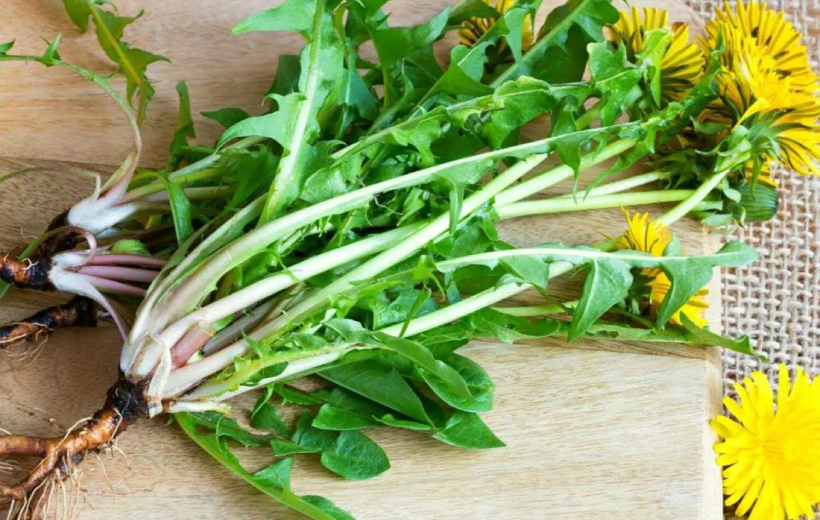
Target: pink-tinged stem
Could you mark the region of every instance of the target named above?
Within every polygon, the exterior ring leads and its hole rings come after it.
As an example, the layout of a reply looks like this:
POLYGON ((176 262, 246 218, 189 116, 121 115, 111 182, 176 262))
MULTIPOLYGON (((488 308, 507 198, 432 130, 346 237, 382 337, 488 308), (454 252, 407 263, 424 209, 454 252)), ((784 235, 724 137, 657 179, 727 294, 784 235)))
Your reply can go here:
POLYGON ((128 329, 118 312, 114 307, 103 295, 98 292, 96 296, 89 296, 95 301, 103 307, 107 311, 117 327, 124 341, 127 340, 128 333, 128 329))
POLYGON ((168 261, 144 255, 126 254, 98 254, 86 265, 137 265, 149 267, 163 267, 168 261))
POLYGON ((115 266, 83 266, 78 269, 78 273, 113 280, 128 281, 135 282, 150 283, 157 277, 158 271, 134 268, 115 266))
POLYGON ((98 246, 96 238, 94 234, 80 227, 76 226, 66 226, 60 229, 68 230, 71 229, 76 230, 83 233, 85 239, 88 245, 88 256, 86 259, 86 263, 93 261, 98 251, 98 246))
POLYGON ((111 292, 140 297, 144 297, 147 290, 127 284, 115 281, 88 275, 84 275, 94 287, 111 292))
POLYGON ((117 179, 113 186, 110 186, 106 194, 99 198, 99 202, 105 207, 111 207, 120 202, 126 194, 128 186, 136 169, 141 154, 142 146, 141 136, 138 128, 134 128, 134 145, 123 163, 112 177, 117 179))
POLYGON ((189 330, 172 349, 171 353, 174 369, 183 365, 212 338, 214 331, 210 325, 196 324, 189 329, 189 330))

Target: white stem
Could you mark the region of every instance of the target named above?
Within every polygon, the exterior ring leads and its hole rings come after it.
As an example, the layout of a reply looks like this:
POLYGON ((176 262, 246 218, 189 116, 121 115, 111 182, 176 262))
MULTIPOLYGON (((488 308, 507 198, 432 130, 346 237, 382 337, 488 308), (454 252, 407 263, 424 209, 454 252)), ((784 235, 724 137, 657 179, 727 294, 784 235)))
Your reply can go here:
POLYGON ((49 274, 49 278, 55 288, 60 291, 87 297, 92 299, 104 308, 111 316, 118 328, 124 340, 127 335, 127 327, 114 307, 108 300, 91 282, 87 276, 72 272, 70 272, 58 267, 53 267, 49 274))
MULTIPOLYGON (((302 319, 324 303, 333 295, 345 292, 350 289, 357 283, 371 278, 407 258, 448 230, 450 223, 449 212, 441 215, 397 246, 369 260, 296 306, 288 315, 277 318, 254 331, 254 337, 264 338, 286 326, 289 321, 302 319)), ((465 200, 462 207, 461 218, 472 213, 545 159, 547 155, 537 154, 520 161, 508 169, 465 200)))
POLYGON ((219 331, 202 349, 203 354, 207 356, 233 343, 241 336, 243 332, 251 329, 257 323, 270 313, 275 312, 278 307, 285 302, 279 302, 277 298, 273 298, 252 309, 219 331))
POLYGON ((317 255, 291 267, 284 271, 261 280, 187 315, 170 326, 159 335, 159 341, 174 346, 193 324, 200 322, 212 323, 247 308, 275 294, 307 279, 363 257, 383 251, 401 241, 420 228, 422 224, 414 224, 369 237, 346 246, 317 255))
MULTIPOLYGON (((173 318, 169 314, 155 313, 155 307, 171 288, 189 274, 192 267, 205 256, 218 248, 227 235, 235 228, 241 227, 242 223, 259 215, 264 204, 264 197, 259 197, 234 215, 214 231, 204 238, 198 246, 191 251, 187 251, 194 242, 202 237, 208 229, 207 225, 200 228, 182 245, 172 258, 180 262, 174 267, 164 269, 149 289, 148 293, 139 307, 131 332, 121 352, 120 370, 128 375, 143 342, 150 340, 149 336, 154 331, 162 330, 173 318), (181 254, 181 258, 176 258, 181 254)), ((175 266, 172 261, 168 265, 175 266)))
POLYGON ((74 206, 69 212, 67 219, 70 224, 84 229, 96 235, 109 229, 143 211, 162 212, 169 212, 168 204, 141 201, 128 203, 112 207, 106 207, 102 205, 90 204, 86 205, 84 201, 74 206))
MULTIPOLYGON (((368 279, 410 256, 447 230, 450 223, 449 212, 441 215, 399 244, 364 263, 323 289, 310 296, 287 313, 277 317, 253 331, 249 336, 253 340, 260 341, 280 330, 293 320, 298 320, 308 315, 327 300, 330 296, 349 290, 356 282, 368 279)), ((540 163, 546 158, 546 154, 536 154, 518 162, 465 200, 462 206, 461 216, 469 215, 540 163)), ((173 372, 168 381, 182 379, 186 384, 174 384, 178 387, 190 386, 198 381, 194 378, 194 367, 198 367, 195 376, 202 379, 215 373, 230 365, 236 357, 244 355, 251 346, 244 339, 208 357, 173 372), (183 369, 187 372, 177 376, 183 369)))
MULTIPOLYGON (((528 150, 548 149, 558 138, 551 138, 484 153, 441 164, 379 183, 324 201, 269 222, 236 240, 198 268, 185 283, 178 286, 173 293, 169 293, 167 303, 157 315, 166 317, 160 326, 164 327, 169 321, 185 315, 212 290, 217 280, 234 267, 246 261, 275 241, 286 236, 294 230, 326 217, 353 210, 369 202, 378 194, 425 183, 445 172, 474 162, 493 161, 506 157, 524 153, 528 150)), ((465 201, 465 209, 470 200, 481 200, 481 205, 500 192, 501 182, 524 165, 529 165, 527 171, 533 167, 532 160, 538 158, 536 164, 545 158, 545 154, 535 154, 513 166, 465 201)), ((139 378, 146 378, 156 367, 161 350, 150 345, 145 349, 140 348, 133 363, 129 363, 125 374, 139 378)), ((449 223, 449 217, 444 215, 444 231, 449 223)), ((468 213, 475 211, 476 205, 468 213)))
MULTIPOLYGON (((310 371, 338 360, 352 349, 340 349, 335 351, 301 359, 290 362, 280 375, 263 379, 253 386, 241 386, 236 389, 231 389, 226 383, 215 383, 203 385, 188 394, 181 397, 180 401, 195 401, 219 395, 219 400, 221 401, 259 387, 287 379, 301 373, 310 371)), ((176 395, 182 392, 178 390, 168 389, 165 394, 176 395)))
POLYGON ((224 403, 212 401, 189 402, 171 401, 164 404, 163 409, 164 413, 173 414, 185 412, 192 413, 211 411, 214 411, 224 415, 230 412, 231 406, 224 403))

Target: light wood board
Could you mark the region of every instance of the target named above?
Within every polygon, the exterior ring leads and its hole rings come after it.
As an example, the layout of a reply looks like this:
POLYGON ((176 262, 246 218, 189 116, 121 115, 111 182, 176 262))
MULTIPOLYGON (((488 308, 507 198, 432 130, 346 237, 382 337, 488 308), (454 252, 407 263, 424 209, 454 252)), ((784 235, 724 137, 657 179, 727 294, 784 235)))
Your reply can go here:
MULTIPOLYGON (((299 463, 292 479, 297 493, 326 495, 361 519, 589 519, 719 519, 722 512, 719 476, 712 449, 713 439, 707 421, 718 409, 721 390, 718 352, 685 346, 650 347, 610 341, 583 341, 568 345, 559 339, 515 346, 478 342, 465 352, 486 368, 497 384, 495 411, 483 417, 507 444, 507 448, 484 452, 455 449, 413 433, 381 430, 371 432, 389 454, 393 467, 384 475, 367 482, 343 482, 310 459, 299 463)), ((0 250, 6 250, 37 234, 54 215, 91 191, 91 181, 76 174, 83 171, 110 172, 130 146, 128 132, 115 108, 94 86, 62 70, 6 65, 0 71, 0 158, 0 173, 33 166, 37 173, 0 185, 0 250)), ((269 86, 279 54, 297 50, 299 36, 262 34, 228 37, 228 30, 248 15, 273 4, 266 0, 201 0, 194 2, 151 0, 119 0, 123 14, 145 9, 145 18, 127 31, 127 39, 172 59, 151 69, 157 90, 145 136, 145 165, 161 165, 176 119, 175 81, 187 79, 196 112, 234 105, 258 114, 262 96, 269 86)), ((80 519, 296 519, 295 515, 231 476, 174 428, 159 420, 134 425, 116 444, 125 455, 101 457, 105 469, 92 458, 85 463, 77 512, 80 519)), ((54 434, 95 411, 116 374, 121 341, 112 327, 61 332, 52 337, 39 357, 29 364, 0 359, 0 428, 18 433, 54 434)), ((63 33, 63 58, 101 71, 110 70, 92 35, 81 35, 68 21, 58 0, 3 0, 0 10, 0 42, 16 37, 20 51, 42 52, 40 37, 63 33)), ((559 240, 569 243, 589 243, 622 230, 623 220, 618 211, 521 219, 504 225, 504 235, 520 245, 559 240)), ((402 0, 389 4, 393 23, 420 21, 430 17, 443 2, 433 0, 402 0)), ((0 304, 0 319, 20 317, 43 305, 42 294, 16 292, 0 304)), ((693 254, 710 248, 712 242, 697 224, 684 221, 675 227, 693 254)), ((697 22, 691 12, 676 0, 664 0, 673 21, 697 22)), ((199 138, 208 143, 220 133, 217 125, 197 117, 199 138)), ((718 292, 712 284, 712 326, 718 326, 718 292)))

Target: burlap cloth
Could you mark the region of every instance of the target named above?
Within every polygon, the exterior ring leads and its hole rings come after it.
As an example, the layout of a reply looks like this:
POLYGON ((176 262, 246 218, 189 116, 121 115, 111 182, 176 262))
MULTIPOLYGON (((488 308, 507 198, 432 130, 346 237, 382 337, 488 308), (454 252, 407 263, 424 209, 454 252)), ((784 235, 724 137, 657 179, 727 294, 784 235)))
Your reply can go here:
MULTIPOLYGON (((722 274, 723 330, 730 335, 750 334, 757 348, 768 356, 770 363, 761 363, 754 359, 730 352, 724 353, 724 383, 727 394, 735 394, 730 385, 754 370, 763 370, 774 376, 779 362, 793 368, 799 365, 813 376, 820 375, 820 231, 816 219, 820 212, 820 178, 802 176, 786 171, 778 171, 774 176, 779 184, 780 206, 776 219, 760 224, 752 224, 735 232, 733 238, 741 240, 754 247, 760 254, 760 260, 749 267, 722 274)), ((770 0, 766 3, 772 8, 782 11, 804 36, 812 64, 817 71, 820 57, 820 0, 770 0)), ((684 0, 705 20, 712 19, 715 6, 724 4, 722 0, 684 0)))

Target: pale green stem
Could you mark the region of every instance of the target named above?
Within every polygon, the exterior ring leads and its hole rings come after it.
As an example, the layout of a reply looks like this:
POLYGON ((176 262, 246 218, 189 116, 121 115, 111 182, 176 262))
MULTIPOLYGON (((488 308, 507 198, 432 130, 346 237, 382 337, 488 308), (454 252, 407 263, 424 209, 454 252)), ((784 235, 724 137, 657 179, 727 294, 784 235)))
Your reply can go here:
POLYGON ((691 211, 710 194, 713 189, 726 177, 730 170, 728 169, 712 175, 709 179, 696 189, 692 195, 667 213, 655 220, 656 223, 662 224, 668 227, 691 211))
MULTIPOLYGON (((267 341, 287 328, 290 323, 297 322, 313 313, 328 301, 334 295, 347 291, 360 281, 366 280, 409 257, 448 229, 450 224, 449 212, 441 215, 399 244, 365 262, 321 290, 317 291, 288 311, 286 315, 282 315, 262 324, 248 336, 253 341, 267 341)), ((209 375, 217 372, 230 365, 236 357, 243 355, 250 347, 249 342, 244 339, 202 360, 171 373, 169 380, 169 389, 185 388, 209 375)), ((546 158, 546 154, 535 154, 516 163, 464 201, 461 213, 462 217, 471 214, 546 158)), ((157 356, 161 353, 152 348, 153 363, 158 360, 157 356)), ((144 360, 142 366, 148 366, 144 360)))
MULTIPOLYGON (((185 185, 196 182, 212 179, 218 177, 222 174, 218 169, 206 168, 201 170, 189 173, 183 176, 177 176, 172 179, 169 176, 169 180, 175 184, 185 185)), ((153 182, 153 183, 129 190, 123 198, 121 202, 129 202, 159 192, 165 191, 165 185, 161 182, 153 182)))
MULTIPOLYGON (((556 167, 544 174, 535 176, 508 189, 496 197, 496 207, 503 206, 535 194, 561 181, 571 177, 574 173, 572 168, 564 164, 556 167)), ((600 150, 586 154, 581 159, 580 170, 584 170, 617 156, 635 146, 637 139, 633 138, 622 138, 607 145, 600 150)))
MULTIPOLYGON (((177 288, 161 309, 152 311, 157 321, 156 325, 162 327, 186 314, 212 290, 217 280, 234 267, 244 262, 267 247, 271 243, 287 236, 295 230, 323 218, 355 209, 370 202, 377 194, 427 183, 441 173, 461 165, 483 160, 498 160, 502 158, 550 148, 552 142, 561 138, 545 139, 456 160, 378 183, 319 203, 271 221, 236 240, 200 266, 188 280, 177 288)), ((487 201, 509 185, 503 183, 508 179, 516 180, 545 158, 545 154, 535 153, 507 170, 465 201, 464 209, 468 214, 477 209, 472 201, 480 201, 479 206, 487 201), (510 176, 519 171, 524 168, 519 176, 510 176)), ((154 345, 141 351, 135 365, 131 366, 135 375, 146 376, 153 371, 163 350, 162 345, 154 345)), ((444 215, 436 221, 439 228, 441 218, 449 224, 449 217, 444 215)))
POLYGON ((505 219, 531 215, 539 215, 600 209, 673 202, 685 200, 693 194, 695 190, 660 190, 654 191, 627 193, 621 193, 587 198, 576 202, 572 199, 548 199, 520 202, 499 207, 497 211, 500 218, 505 219))
POLYGON ((593 121, 599 117, 601 108, 603 107, 603 102, 599 100, 583 114, 576 119, 576 129, 579 130, 584 129, 591 125, 593 121))
MULTIPOLYGON (((657 171, 637 175, 592 188, 584 193, 582 197, 588 197, 613 194, 627 191, 633 188, 640 187, 653 182, 667 179, 670 177, 669 173, 661 171, 657 171)), ((556 199, 577 198, 571 193, 555 197, 556 199)))
POLYGON ((540 306, 512 307, 492 307, 493 310, 508 315, 522 318, 544 316, 559 314, 565 313, 567 309, 573 310, 577 305, 578 300, 572 301, 540 306))
POLYGON ((244 138, 232 144, 221 149, 220 152, 211 155, 168 174, 169 179, 185 176, 197 171, 210 167, 221 159, 225 152, 229 150, 240 150, 249 148, 254 145, 263 142, 265 138, 257 136, 253 136, 244 138))
MULTIPOLYGON (((371 259, 307 299, 289 312, 288 316, 279 318, 253 333, 263 338, 279 330, 291 320, 297 320, 308 315, 324 303, 333 295, 349 290, 355 283, 367 279, 409 257, 448 229, 450 225, 449 212, 441 215, 401 243, 371 259)), ((461 212, 462 218, 470 214, 546 158, 545 154, 538 154, 520 161, 465 200, 461 212)))

